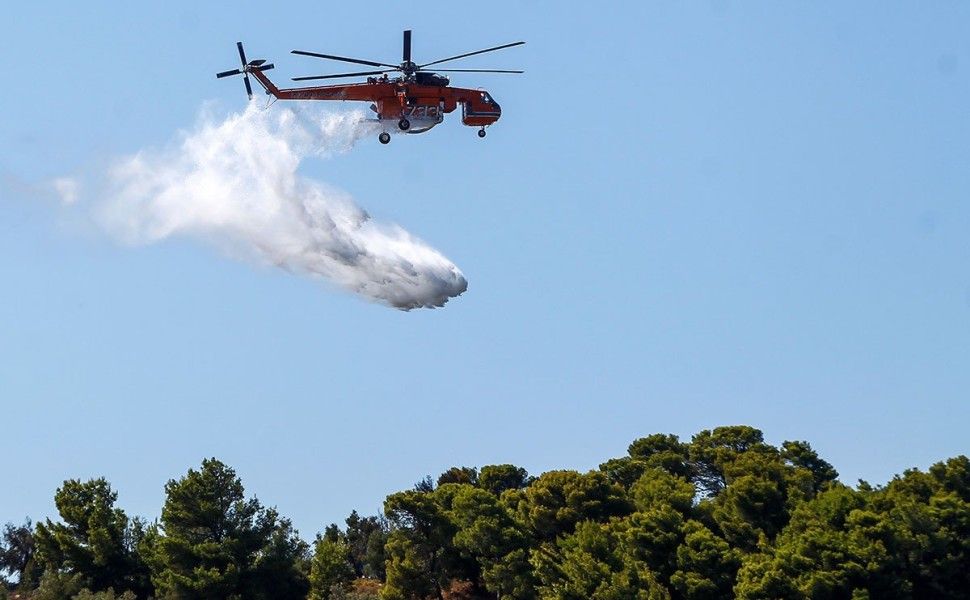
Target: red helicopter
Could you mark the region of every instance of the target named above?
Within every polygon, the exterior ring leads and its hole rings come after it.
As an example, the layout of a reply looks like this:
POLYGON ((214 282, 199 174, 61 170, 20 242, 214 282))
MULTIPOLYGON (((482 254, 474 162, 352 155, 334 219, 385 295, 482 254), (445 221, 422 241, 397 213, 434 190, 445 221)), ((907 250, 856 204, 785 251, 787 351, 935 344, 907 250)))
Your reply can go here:
MULTIPOLYGON (((454 111, 460 103, 462 110, 462 123, 468 126, 479 127, 478 137, 485 138, 485 129, 501 117, 501 108, 488 92, 482 89, 468 89, 449 86, 449 78, 426 69, 433 65, 525 44, 521 41, 449 57, 419 65, 411 60, 411 30, 405 30, 403 40, 403 60, 399 65, 297 50, 291 52, 295 54, 384 68, 379 70, 293 78, 294 81, 301 81, 367 76, 366 83, 279 89, 263 72, 275 67, 264 60, 247 61, 242 42, 236 42, 242 68, 218 73, 217 78, 242 74, 248 95, 252 100, 252 89, 249 79, 250 74, 261 84, 267 94, 283 100, 318 100, 371 101, 371 108, 384 128, 378 139, 383 144, 389 143, 391 137, 387 129, 395 126, 405 133, 423 133, 442 122, 445 114, 454 111), (399 77, 389 78, 388 73, 401 72, 399 77)), ((438 69, 439 72, 504 73, 524 73, 518 70, 472 69, 438 69)))

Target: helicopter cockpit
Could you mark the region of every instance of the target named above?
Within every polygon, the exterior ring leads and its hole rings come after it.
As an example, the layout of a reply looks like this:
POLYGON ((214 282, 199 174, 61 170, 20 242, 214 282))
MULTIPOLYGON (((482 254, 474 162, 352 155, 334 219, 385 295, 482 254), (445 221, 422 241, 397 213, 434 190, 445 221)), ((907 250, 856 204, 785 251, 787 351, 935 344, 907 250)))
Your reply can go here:
POLYGON ((488 105, 497 109, 500 108, 499 104, 492 98, 488 92, 483 90, 481 93, 481 97, 482 101, 488 105))

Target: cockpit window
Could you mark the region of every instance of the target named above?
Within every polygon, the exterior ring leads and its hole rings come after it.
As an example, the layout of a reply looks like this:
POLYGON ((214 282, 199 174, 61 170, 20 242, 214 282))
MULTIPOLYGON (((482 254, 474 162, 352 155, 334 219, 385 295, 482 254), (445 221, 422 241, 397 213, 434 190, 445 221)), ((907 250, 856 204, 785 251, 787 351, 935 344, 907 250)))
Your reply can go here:
POLYGON ((481 94, 482 100, 486 103, 492 105, 496 103, 494 101, 488 93, 483 91, 481 94))

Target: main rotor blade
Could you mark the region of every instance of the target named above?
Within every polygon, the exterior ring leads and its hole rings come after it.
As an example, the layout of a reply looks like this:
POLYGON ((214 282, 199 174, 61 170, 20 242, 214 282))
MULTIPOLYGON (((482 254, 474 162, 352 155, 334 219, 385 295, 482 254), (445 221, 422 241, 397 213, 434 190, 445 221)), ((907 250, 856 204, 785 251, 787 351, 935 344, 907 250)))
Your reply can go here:
POLYGON ((265 63, 267 61, 264 59, 256 59, 258 60, 251 61, 249 64, 250 67, 257 67, 265 63))
POLYGON ((435 69, 434 72, 464 72, 487 73, 502 73, 521 74, 525 72, 521 70, 503 70, 481 69, 435 69))
POLYGON ((363 60, 324 54, 298 50, 294 50, 290 53, 301 55, 347 62, 366 65, 369 66, 381 66, 395 68, 399 66, 389 64, 363 60))
POLYGON ((403 47, 403 62, 411 62, 411 38, 412 30, 404 30, 403 47))
POLYGON ((242 73, 242 71, 238 69, 234 69, 236 70, 232 70, 218 73, 216 75, 217 78, 223 78, 228 76, 237 75, 242 73))
POLYGON ((237 47, 241 62, 244 67, 247 65, 247 61, 245 55, 242 42, 237 42, 237 47))
POLYGON ((256 68, 260 71, 265 71, 270 70, 274 68, 274 64, 271 63, 267 65, 262 65, 256 68))
POLYGON ((316 76, 305 76, 292 78, 293 81, 301 81, 327 79, 360 76, 382 74, 398 70, 396 69, 391 69, 389 70, 348 73, 330 75, 316 76))
POLYGON ((432 65, 438 64, 449 61, 494 51, 525 44, 524 40, 512 43, 481 50, 445 58, 425 64, 419 65, 419 68, 423 68, 432 65))
POLYGON ((252 99, 253 95, 252 89, 248 75, 247 73, 245 76, 244 74, 244 81, 248 96, 250 100, 252 99))

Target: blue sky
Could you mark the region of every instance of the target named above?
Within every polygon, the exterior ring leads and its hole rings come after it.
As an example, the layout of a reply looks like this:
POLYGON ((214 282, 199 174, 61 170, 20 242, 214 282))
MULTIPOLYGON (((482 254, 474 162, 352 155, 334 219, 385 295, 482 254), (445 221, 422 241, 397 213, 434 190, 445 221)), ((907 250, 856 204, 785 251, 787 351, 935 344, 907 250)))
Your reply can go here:
POLYGON ((841 471, 843 480, 883 482, 894 473, 968 451, 970 368, 970 39, 970 5, 963 3, 614 3, 568 8, 561 3, 501 2, 487 14, 470 14, 462 3, 406 9, 394 4, 248 3, 64 4, 9 6, 7 31, 0 39, 7 84, 0 127, 0 446, 9 479, 0 500, 0 521, 50 516, 54 489, 67 477, 107 476, 128 513, 156 518, 164 498, 163 484, 213 455, 236 468, 248 490, 292 519, 306 538, 354 510, 375 514, 385 495, 452 466, 514 462, 536 473, 553 468, 591 469, 641 435, 668 431, 685 437, 716 425, 743 423, 762 428, 770 442, 805 438, 841 471), (524 68, 525 76, 455 76, 454 84, 487 88, 505 109, 483 142, 454 115, 428 135, 395 138, 388 147, 367 139, 350 153, 303 164, 304 174, 346 190, 377 219, 399 223, 441 251, 465 272, 470 289, 442 310, 399 312, 278 270, 237 262, 196 241, 179 239, 133 249, 73 226, 41 187, 52 178, 96 171, 116 157, 163 145, 193 123, 206 100, 225 113, 245 104, 241 82, 213 77, 236 64, 234 42, 276 63, 275 80, 341 68, 288 54, 294 47, 385 61, 398 58, 403 28, 414 29, 414 55, 427 60, 521 39, 528 45, 466 61, 465 68, 524 68))

